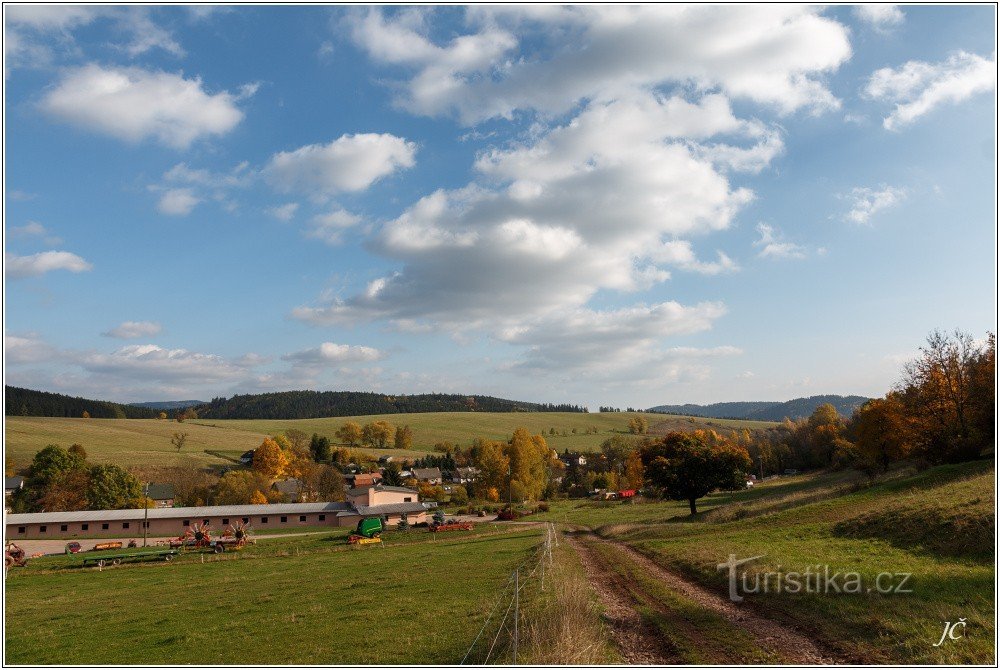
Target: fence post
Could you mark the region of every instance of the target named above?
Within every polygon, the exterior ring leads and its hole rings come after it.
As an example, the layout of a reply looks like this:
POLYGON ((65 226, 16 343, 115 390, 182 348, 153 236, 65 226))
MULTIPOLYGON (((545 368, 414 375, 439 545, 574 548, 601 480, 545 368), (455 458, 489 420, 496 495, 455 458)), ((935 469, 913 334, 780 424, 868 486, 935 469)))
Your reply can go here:
POLYGON ((517 660, 519 637, 519 568, 515 568, 515 608, 514 631, 513 664, 517 666, 517 660))

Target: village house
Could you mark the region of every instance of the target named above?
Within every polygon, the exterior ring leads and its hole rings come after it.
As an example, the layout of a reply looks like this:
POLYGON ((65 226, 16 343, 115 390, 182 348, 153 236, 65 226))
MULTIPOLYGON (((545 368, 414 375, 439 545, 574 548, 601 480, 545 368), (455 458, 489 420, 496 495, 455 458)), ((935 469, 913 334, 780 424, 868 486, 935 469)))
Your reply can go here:
POLYGON ((390 526, 405 517, 410 524, 427 522, 426 508, 418 501, 418 491, 406 488, 377 486, 360 490, 352 489, 346 502, 284 503, 275 504, 107 510, 16 514, 6 514, 5 535, 6 539, 69 539, 77 537, 133 537, 143 535, 143 523, 148 523, 146 531, 152 537, 178 537, 195 524, 206 525, 220 533, 234 523, 243 522, 258 530, 294 527, 354 527, 361 518, 380 517, 390 526))
POLYGON ((452 483, 463 484, 474 481, 479 472, 477 468, 473 467, 459 467, 452 473, 452 477, 451 479, 452 483))
POLYGON ((364 488, 374 486, 382 481, 382 473, 374 472, 372 473, 361 473, 345 475, 345 484, 351 488, 364 488))
POLYGON ((173 485, 169 484, 148 484, 147 495, 154 503, 156 508, 165 508, 172 507, 174 503, 174 499, 175 495, 173 485))
POLYGON ((19 476, 14 476, 10 477, 5 477, 5 510, 10 511, 10 502, 14 493, 22 489, 24 485, 24 478, 19 476))
POLYGON ((412 475, 420 482, 429 482, 430 484, 437 485, 441 483, 442 479, 441 469, 435 467, 431 468, 412 468, 412 475))
POLYGON ((288 478, 284 480, 274 482, 271 488, 276 491, 284 495, 287 501, 293 503, 298 502, 302 502, 302 483, 299 479, 293 478, 288 478))

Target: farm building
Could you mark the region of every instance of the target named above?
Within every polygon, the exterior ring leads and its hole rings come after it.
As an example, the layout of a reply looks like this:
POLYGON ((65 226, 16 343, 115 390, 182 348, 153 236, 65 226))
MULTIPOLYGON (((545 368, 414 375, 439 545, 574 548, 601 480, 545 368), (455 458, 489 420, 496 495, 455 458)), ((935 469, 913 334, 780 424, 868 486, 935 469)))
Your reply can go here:
MULTIPOLYGON (((418 494, 414 490, 391 487, 364 489, 365 496, 356 495, 347 502, 331 502, 160 508, 148 509, 148 534, 152 536, 180 536, 193 524, 209 524, 211 528, 222 529, 236 522, 249 523, 256 531, 277 528, 323 526, 353 526, 362 518, 380 516, 389 524, 396 522, 404 515, 411 524, 426 522, 426 511, 417 500, 418 494)), ((5 538, 33 539, 87 537, 126 537, 142 535, 146 510, 142 509, 84 511, 16 514, 6 514, 5 538)))
POLYGON ((5 477, 5 509, 9 511, 10 505, 10 500, 14 493, 23 488, 24 484, 24 478, 19 476, 13 476, 11 477, 5 477))
POLYGON ((154 503, 157 508, 165 508, 172 507, 175 495, 173 485, 169 484, 149 484, 147 491, 148 496, 154 503))
POLYGON ((440 469, 436 467, 430 468, 412 468, 412 476, 421 482, 429 482, 430 484, 437 485, 441 483, 442 479, 442 474, 440 469))

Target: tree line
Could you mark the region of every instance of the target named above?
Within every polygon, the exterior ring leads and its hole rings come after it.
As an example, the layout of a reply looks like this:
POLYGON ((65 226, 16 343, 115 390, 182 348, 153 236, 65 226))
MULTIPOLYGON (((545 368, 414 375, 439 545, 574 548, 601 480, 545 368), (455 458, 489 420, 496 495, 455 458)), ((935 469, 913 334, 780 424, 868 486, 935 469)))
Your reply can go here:
POLYGON ((95 400, 10 386, 5 386, 5 412, 7 416, 32 416, 84 418, 156 418, 159 413, 155 410, 105 401, 95 400))

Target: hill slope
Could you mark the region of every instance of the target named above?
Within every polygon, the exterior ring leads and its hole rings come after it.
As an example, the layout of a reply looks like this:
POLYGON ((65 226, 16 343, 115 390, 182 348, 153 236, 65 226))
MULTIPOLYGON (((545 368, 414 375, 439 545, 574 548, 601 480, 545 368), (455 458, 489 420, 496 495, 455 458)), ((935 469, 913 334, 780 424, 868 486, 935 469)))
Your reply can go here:
POLYGON ((179 401, 157 401, 129 403, 129 406, 146 408, 159 411, 181 409, 207 404, 204 400, 181 400, 179 401))
POLYGON ((832 404, 840 414, 847 417, 857 408, 869 398, 858 396, 820 395, 804 398, 799 398, 783 402, 756 401, 752 402, 726 402, 707 405, 686 404, 682 405, 663 405, 650 408, 650 412, 706 417, 775 421, 780 421, 787 417, 793 420, 807 417, 819 406, 826 403, 832 404))

